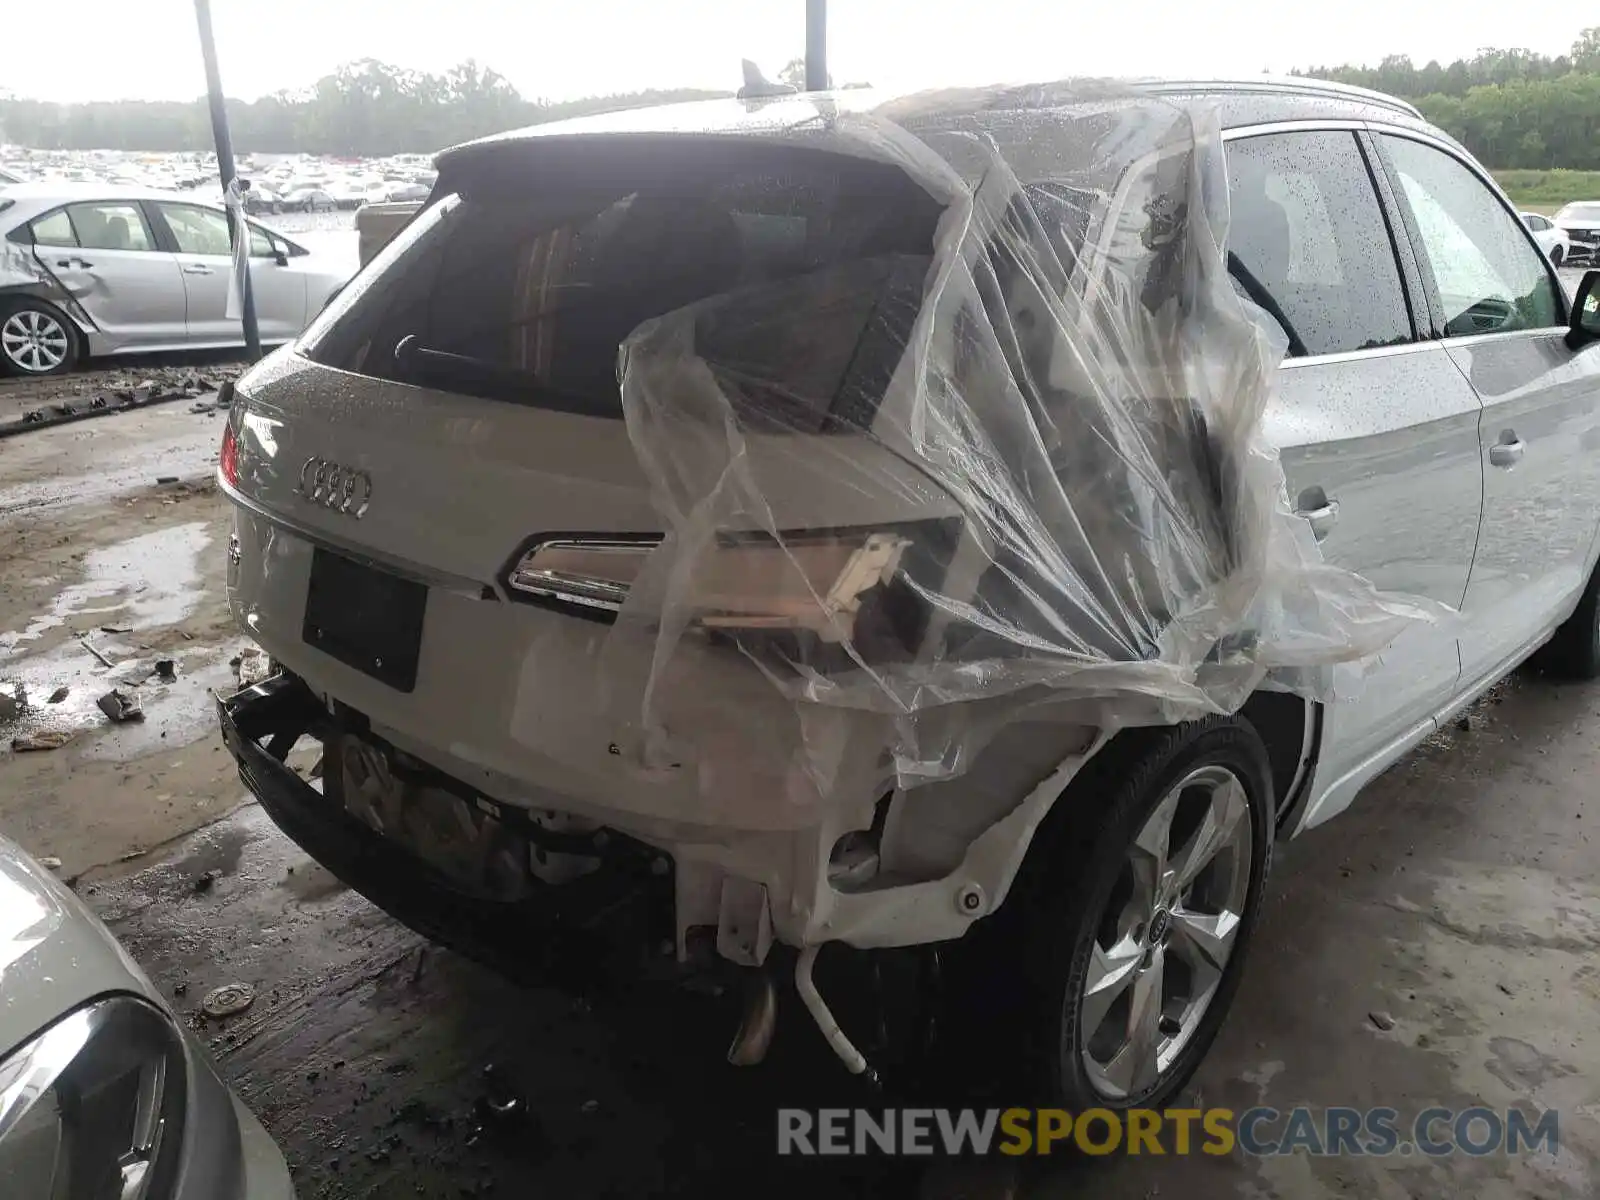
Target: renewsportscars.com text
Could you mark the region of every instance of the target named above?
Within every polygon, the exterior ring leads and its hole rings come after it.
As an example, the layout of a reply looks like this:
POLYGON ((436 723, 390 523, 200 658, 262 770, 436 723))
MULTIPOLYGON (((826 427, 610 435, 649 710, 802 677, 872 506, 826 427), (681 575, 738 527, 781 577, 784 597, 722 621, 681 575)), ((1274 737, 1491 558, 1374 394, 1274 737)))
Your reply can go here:
POLYGON ((1095 1155, 1229 1155, 1237 1149, 1252 1156, 1303 1154, 1318 1156, 1427 1156, 1554 1153, 1559 1149, 1559 1114, 1551 1109, 1533 1116, 1518 1109, 1500 1110, 1480 1106, 1457 1110, 1431 1106, 1406 1119, 1395 1108, 1291 1108, 1126 1110, 1089 1109, 1076 1114, 1060 1109, 778 1109, 777 1150, 780 1155, 1013 1156, 1074 1152, 1095 1155))

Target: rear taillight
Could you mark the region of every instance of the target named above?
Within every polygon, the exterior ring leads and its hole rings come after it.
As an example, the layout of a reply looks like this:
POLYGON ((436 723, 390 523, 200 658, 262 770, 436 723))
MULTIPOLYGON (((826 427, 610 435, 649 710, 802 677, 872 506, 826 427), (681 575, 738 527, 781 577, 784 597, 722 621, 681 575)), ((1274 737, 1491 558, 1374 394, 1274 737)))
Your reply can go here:
POLYGON ((219 473, 223 483, 236 488, 239 480, 239 453, 236 435, 231 420, 225 427, 219 458, 219 473))
MULTIPOLYGON (((930 615, 920 587, 911 582, 912 571, 943 576, 943 559, 935 566, 921 542, 948 542, 945 522, 926 522, 892 528, 785 533, 776 538, 750 534, 729 534, 699 553, 687 578, 665 600, 695 628, 718 640, 732 641, 753 655, 803 664, 815 671, 849 667, 856 659, 882 661, 902 659, 920 644, 930 615)), ((503 579, 511 597, 620 613, 650 554, 661 544, 657 538, 605 538, 562 537, 537 543, 521 555, 503 579)))

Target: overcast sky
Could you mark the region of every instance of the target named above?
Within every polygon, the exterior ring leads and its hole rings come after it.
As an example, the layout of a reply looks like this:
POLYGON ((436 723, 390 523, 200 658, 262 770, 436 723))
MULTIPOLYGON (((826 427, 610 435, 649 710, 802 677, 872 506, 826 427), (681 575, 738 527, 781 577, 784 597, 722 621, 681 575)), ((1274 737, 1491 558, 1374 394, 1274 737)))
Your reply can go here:
MULTIPOLYGON (((1446 62, 1486 46, 1523 47, 1550 54, 1566 52, 1584 22, 1575 5, 1512 5, 1500 0, 1350 0, 1312 7, 1275 0, 1146 0, 1101 4, 1024 0, 831 0, 831 72, 837 83, 863 81, 892 88, 1097 75, 1252 75, 1317 64, 1374 63, 1390 52, 1446 62)), ((271 0, 212 0, 225 91, 243 99, 309 84, 341 63, 364 56, 434 72, 470 57, 503 73, 527 97, 565 98, 662 86, 737 87, 740 58, 750 57, 772 75, 803 50, 805 0, 271 0)), ((52 100, 193 98, 205 91, 191 0, 72 0, 69 23, 25 53, 7 53, 0 71, 0 90, 52 100)))

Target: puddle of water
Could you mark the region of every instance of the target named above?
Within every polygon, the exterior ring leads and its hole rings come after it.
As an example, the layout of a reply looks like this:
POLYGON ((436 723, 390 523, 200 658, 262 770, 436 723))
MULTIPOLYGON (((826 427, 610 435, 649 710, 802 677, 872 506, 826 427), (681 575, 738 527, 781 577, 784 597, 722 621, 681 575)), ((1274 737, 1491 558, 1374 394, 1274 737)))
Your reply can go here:
POLYGON ((211 540, 206 522, 193 522, 155 530, 87 553, 82 563, 83 581, 63 588, 53 599, 47 611, 36 616, 20 631, 0 632, 0 663, 16 658, 21 647, 76 617, 118 614, 117 622, 138 630, 177 625, 194 611, 199 601, 199 559, 211 540))

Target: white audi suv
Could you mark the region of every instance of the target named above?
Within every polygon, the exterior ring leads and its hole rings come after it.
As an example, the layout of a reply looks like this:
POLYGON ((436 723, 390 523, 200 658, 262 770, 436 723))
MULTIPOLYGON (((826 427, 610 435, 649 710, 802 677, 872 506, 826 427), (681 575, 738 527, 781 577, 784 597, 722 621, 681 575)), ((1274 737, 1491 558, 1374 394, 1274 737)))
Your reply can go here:
POLYGON ((867 91, 623 112, 504 135, 443 153, 431 199, 304 334, 241 379, 222 447, 219 483, 236 508, 227 584, 234 616, 280 671, 221 704, 222 730, 247 783, 284 830, 333 871, 420 930, 516 971, 621 946, 623 970, 742 972, 751 998, 730 1055, 759 1060, 778 1003, 803 1006, 853 1072, 891 1070, 937 1010, 945 1033, 984 1013, 986 1057, 1068 1106, 1160 1106, 1210 1045, 1240 976, 1275 842, 1334 817, 1370 779, 1542 645, 1550 666, 1583 677, 1600 671, 1595 565, 1600 539, 1600 324, 1589 276, 1576 304, 1490 174, 1407 104, 1373 93, 1303 81, 1057 86, 884 98, 867 91), (834 1014, 812 971, 822 946, 838 963, 907 962, 913 983, 871 1023, 834 1014), (320 791, 283 764, 303 737, 324 746, 320 791))

